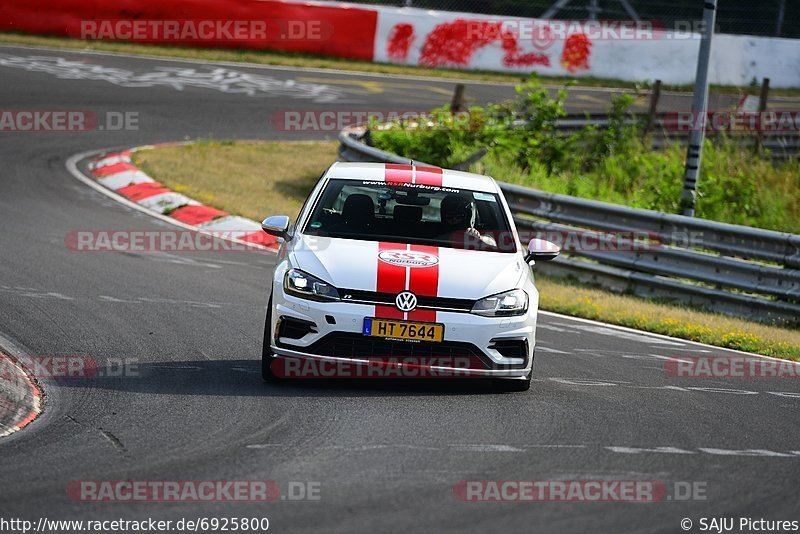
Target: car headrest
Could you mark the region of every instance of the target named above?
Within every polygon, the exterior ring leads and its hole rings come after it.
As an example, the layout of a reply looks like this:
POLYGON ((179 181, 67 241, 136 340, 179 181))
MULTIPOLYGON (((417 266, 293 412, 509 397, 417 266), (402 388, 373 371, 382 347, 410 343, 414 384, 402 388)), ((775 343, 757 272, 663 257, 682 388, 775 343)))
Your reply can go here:
POLYGON ((364 194, 351 194, 346 198, 342 211, 342 216, 344 221, 351 224, 368 223, 374 219, 374 212, 375 208, 372 198, 364 194))

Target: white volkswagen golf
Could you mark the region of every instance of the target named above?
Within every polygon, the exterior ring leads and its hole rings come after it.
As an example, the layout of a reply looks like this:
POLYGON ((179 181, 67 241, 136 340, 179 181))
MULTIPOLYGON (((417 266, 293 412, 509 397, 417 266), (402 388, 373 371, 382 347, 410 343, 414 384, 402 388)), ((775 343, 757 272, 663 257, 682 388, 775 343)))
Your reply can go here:
POLYGON ((530 387, 534 355, 538 297, 530 265, 535 261, 553 259, 560 251, 554 244, 536 239, 523 249, 506 201, 492 177, 425 166, 375 163, 334 163, 318 181, 293 226, 287 216, 271 216, 262 222, 263 231, 283 239, 273 277, 265 328, 262 361, 262 377, 268 381, 292 375, 287 370, 298 370, 298 362, 347 369, 381 366, 429 371, 428 376, 467 376, 493 378, 505 389, 523 391, 530 387))

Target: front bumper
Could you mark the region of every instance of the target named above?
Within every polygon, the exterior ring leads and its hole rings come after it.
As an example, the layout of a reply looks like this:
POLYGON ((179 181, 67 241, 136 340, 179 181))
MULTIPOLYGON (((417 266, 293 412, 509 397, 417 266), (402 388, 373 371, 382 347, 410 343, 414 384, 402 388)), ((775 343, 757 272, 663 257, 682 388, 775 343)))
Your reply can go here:
POLYGON ((271 347, 273 354, 290 358, 309 359, 321 362, 371 365, 376 361, 412 362, 414 366, 423 366, 435 371, 456 376, 473 376, 518 378, 527 376, 531 370, 535 341, 536 309, 533 305, 526 315, 514 317, 492 318, 461 312, 437 311, 436 321, 445 325, 444 343, 419 344, 399 341, 388 342, 379 338, 369 338, 362 334, 363 318, 375 316, 375 306, 360 303, 311 301, 287 295, 279 285, 273 292, 272 333, 271 347), (524 357, 507 357, 508 351, 502 348, 513 343, 524 344, 524 357), (293 330, 281 329, 281 321, 293 324, 307 324, 307 330, 293 330))

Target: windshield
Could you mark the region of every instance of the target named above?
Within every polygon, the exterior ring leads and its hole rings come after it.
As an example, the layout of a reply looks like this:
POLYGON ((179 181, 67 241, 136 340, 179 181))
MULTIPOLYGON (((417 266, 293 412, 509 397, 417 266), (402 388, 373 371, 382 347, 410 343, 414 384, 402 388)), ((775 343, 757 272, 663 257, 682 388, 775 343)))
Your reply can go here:
POLYGON ((394 184, 373 181, 331 180, 326 186, 307 221, 303 232, 309 235, 377 241, 387 241, 509 253, 516 252, 516 244, 503 208, 497 194, 416 184, 394 184))

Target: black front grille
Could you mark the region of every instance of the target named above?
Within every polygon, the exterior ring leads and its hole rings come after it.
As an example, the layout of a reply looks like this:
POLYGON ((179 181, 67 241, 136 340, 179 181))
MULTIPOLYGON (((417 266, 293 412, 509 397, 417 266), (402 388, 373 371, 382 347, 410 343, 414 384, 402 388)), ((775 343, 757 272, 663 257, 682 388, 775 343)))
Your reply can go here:
POLYGON ((469 343, 448 341, 438 343, 430 342, 415 342, 390 340, 356 333, 342 332, 333 332, 325 336, 308 347, 300 349, 286 345, 284 347, 323 356, 384 361, 391 360, 400 363, 406 362, 421 365, 453 366, 472 369, 487 369, 492 367, 487 356, 474 345, 469 343))
MULTIPOLYGON (((440 309, 449 309, 470 312, 475 304, 474 300, 432 296, 427 296, 417 295, 417 307, 440 309)), ((360 290, 340 289, 340 293, 344 301, 364 301, 372 303, 378 303, 395 306, 395 299, 397 295, 392 293, 384 293, 360 290)))

